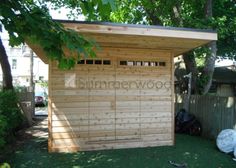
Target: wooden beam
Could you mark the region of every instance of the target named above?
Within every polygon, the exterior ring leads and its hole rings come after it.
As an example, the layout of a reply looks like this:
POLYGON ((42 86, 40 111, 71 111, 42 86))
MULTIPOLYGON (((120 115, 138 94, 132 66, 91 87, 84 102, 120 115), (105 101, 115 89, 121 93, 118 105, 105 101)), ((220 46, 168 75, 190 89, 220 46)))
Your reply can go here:
POLYGON ((177 30, 165 28, 153 28, 131 27, 124 25, 125 26, 120 26, 92 24, 88 24, 70 23, 64 23, 65 28, 69 28, 81 33, 90 33, 107 34, 128 35, 143 36, 162 37, 175 38, 196 39, 207 40, 211 41, 213 40, 217 40, 217 33, 211 32, 190 31, 182 30, 177 29, 177 30))
POLYGON ((49 61, 47 57, 45 52, 41 46, 31 43, 27 41, 26 44, 27 42, 27 44, 36 54, 46 65, 47 63, 48 65, 49 61))
MULTIPOLYGON (((167 50, 173 52, 174 55, 177 56, 184 53, 189 51, 195 48, 206 44, 212 41, 217 40, 217 33, 211 32, 183 29, 179 29, 159 27, 148 26, 144 27, 137 27, 129 25, 113 25, 109 24, 105 25, 99 24, 77 23, 70 23, 66 22, 62 24, 64 24, 65 28, 72 29, 83 35, 89 39, 93 39, 102 47, 108 47, 129 48, 150 49, 167 50)), ((26 42, 44 63, 48 64, 48 59, 46 54, 40 46, 26 42)))

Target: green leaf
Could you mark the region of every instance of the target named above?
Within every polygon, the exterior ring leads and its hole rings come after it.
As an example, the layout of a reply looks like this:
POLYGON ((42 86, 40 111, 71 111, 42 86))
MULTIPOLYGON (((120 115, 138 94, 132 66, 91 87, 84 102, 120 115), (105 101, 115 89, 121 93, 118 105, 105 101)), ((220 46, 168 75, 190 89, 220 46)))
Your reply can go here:
POLYGON ((105 4, 109 4, 111 7, 112 11, 115 11, 116 9, 116 7, 115 0, 102 0, 102 3, 105 4))
POLYGON ((91 49, 90 53, 89 53, 91 58, 96 58, 96 53, 92 50, 91 49))

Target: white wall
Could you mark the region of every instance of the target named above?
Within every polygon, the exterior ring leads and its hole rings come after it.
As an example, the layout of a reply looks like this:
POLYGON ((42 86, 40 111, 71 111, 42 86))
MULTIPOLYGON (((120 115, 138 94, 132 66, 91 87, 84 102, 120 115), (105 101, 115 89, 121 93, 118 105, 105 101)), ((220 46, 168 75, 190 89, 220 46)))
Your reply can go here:
MULTIPOLYGON (((6 32, 0 34, 2 39, 2 41, 7 53, 9 62, 11 66, 11 69, 13 77, 13 81, 14 85, 27 86, 29 86, 30 76, 30 57, 29 53, 30 49, 28 46, 23 46, 23 45, 15 47, 10 47, 8 44, 8 36, 6 32), (16 65, 14 68, 13 64, 13 60, 16 60, 16 65)), ((48 81, 48 65, 44 64, 34 53, 34 65, 33 69, 34 73, 34 80, 39 80, 39 76, 40 77, 44 78, 42 79, 48 81)), ((2 81, 2 70, 0 67, 0 81, 2 81)))

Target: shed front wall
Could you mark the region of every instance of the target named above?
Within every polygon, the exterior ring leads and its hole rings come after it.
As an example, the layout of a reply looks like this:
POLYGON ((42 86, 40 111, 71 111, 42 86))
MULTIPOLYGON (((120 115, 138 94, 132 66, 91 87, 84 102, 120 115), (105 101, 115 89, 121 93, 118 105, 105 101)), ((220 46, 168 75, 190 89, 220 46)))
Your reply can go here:
POLYGON ((106 149, 111 149, 141 147, 169 145, 173 145, 174 141, 173 124, 173 82, 172 77, 173 67, 172 56, 170 52, 166 51, 134 49, 108 48, 104 48, 97 54, 97 58, 83 61, 76 65, 73 70, 63 71, 58 69, 56 63, 50 63, 49 70, 49 147, 49 151, 82 151, 106 149))

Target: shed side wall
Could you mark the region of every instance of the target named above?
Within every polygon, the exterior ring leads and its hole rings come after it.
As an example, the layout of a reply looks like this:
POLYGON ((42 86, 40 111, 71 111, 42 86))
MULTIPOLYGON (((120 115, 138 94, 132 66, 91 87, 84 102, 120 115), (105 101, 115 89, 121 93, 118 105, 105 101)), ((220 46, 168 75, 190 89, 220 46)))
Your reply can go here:
POLYGON ((169 145, 173 145, 173 106, 172 67, 172 56, 170 52, 159 51, 155 50, 141 50, 113 48, 104 48, 102 51, 98 52, 96 61, 78 64, 73 70, 65 71, 58 70, 55 63, 50 63, 50 85, 51 117, 49 117, 50 128, 49 137, 51 137, 49 147, 49 151, 81 151, 105 149, 112 149, 169 145), (127 65, 122 65, 125 61, 127 65))

